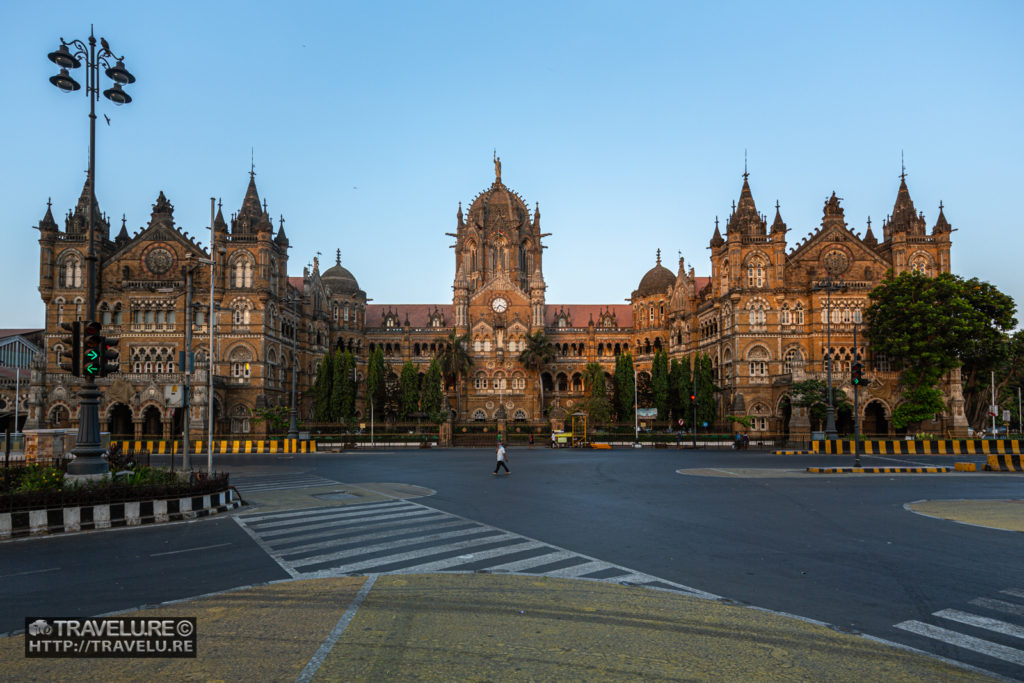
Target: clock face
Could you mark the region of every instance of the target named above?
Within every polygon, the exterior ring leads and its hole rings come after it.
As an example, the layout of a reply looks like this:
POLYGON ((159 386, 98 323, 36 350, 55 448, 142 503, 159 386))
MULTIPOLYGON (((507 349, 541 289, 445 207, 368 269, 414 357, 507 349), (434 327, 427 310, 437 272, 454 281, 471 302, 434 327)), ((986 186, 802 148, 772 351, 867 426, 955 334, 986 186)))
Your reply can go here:
POLYGON ((498 297, 493 300, 491 305, 493 310, 498 313, 502 313, 506 311, 508 306, 508 302, 503 297, 498 297))

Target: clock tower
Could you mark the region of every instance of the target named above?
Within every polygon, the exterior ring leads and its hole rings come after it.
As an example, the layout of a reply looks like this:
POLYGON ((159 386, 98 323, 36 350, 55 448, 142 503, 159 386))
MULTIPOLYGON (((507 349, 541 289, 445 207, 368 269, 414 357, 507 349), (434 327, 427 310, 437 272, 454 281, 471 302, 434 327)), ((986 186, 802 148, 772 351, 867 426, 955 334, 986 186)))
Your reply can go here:
POLYGON ((503 349, 504 345, 498 343, 498 329, 505 330, 517 323, 530 332, 544 327, 544 283, 542 271, 542 238, 548 235, 540 232, 539 205, 534 208, 533 215, 520 195, 502 184, 500 158, 494 154, 495 178, 491 186, 476 196, 465 215, 460 202, 457 214, 457 232, 447 234, 456 238, 455 251, 454 311, 456 328, 464 335, 482 321, 490 328, 497 350, 503 349))

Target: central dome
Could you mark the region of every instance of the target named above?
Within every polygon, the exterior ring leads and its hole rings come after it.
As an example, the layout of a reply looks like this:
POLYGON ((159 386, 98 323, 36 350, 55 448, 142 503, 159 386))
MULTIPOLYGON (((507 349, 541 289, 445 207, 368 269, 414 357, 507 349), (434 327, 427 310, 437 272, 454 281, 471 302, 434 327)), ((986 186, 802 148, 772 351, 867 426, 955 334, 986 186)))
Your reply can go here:
POLYGON ((663 294, 675 284, 675 275, 668 269, 661 265, 660 253, 658 249, 657 264, 644 275, 634 295, 640 297, 645 297, 657 294, 663 294))
POLYGON ((360 291, 357 281, 350 271, 343 267, 339 263, 327 270, 321 275, 321 279, 329 288, 332 294, 340 295, 343 294, 354 294, 360 291))

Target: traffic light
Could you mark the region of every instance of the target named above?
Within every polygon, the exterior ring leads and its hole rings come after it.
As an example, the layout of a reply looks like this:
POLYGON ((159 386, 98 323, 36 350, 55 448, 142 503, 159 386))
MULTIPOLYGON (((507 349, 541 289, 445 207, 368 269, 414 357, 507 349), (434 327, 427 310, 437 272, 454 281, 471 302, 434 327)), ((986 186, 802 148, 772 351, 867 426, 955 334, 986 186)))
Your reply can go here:
POLYGON ((58 362, 60 369, 70 372, 73 376, 81 376, 81 327, 78 321, 68 322, 60 323, 61 328, 66 331, 70 335, 59 338, 64 347, 60 355, 58 362))
POLYGON ((863 364, 859 361, 853 361, 851 368, 851 381, 854 386, 858 386, 863 384, 863 364))
POLYGON ((102 324, 96 321, 85 321, 81 323, 82 337, 82 372, 84 377, 93 378, 101 376, 103 361, 103 338, 101 334, 102 324))
POLYGON ((106 376, 109 374, 119 372, 119 355, 117 347, 120 339, 103 337, 101 344, 101 356, 100 360, 101 366, 100 376, 106 376))

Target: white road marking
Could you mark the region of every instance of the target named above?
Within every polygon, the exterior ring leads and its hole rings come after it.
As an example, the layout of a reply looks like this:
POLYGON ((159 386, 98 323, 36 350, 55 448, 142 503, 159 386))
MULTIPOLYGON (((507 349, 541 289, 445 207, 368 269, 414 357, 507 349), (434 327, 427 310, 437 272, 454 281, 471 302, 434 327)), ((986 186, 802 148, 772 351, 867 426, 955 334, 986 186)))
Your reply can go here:
POLYGON ((0 578, 7 578, 11 577, 28 575, 32 574, 43 573, 54 571, 59 571, 61 567, 54 567, 45 569, 24 571, 11 574, 4 575, 0 575, 0 578))
POLYGON ((1024 605, 986 598, 978 598, 970 601, 970 604, 1001 612, 1018 616, 1024 616, 1024 605))
POLYGON ((232 545, 233 544, 227 541, 226 543, 204 546, 165 552, 155 553, 151 554, 150 557, 154 557, 178 554, 227 546, 232 545))
POLYGON ((1020 639, 1024 639, 1024 628, 1003 621, 981 616, 952 609, 947 609, 933 613, 933 615, 961 623, 989 630, 1011 636, 1020 639))
POLYGON ((1002 645, 947 629, 916 621, 907 621, 895 625, 895 627, 912 633, 944 642, 962 648, 975 651, 998 659, 1020 665, 1024 665, 1024 651, 1002 645))

